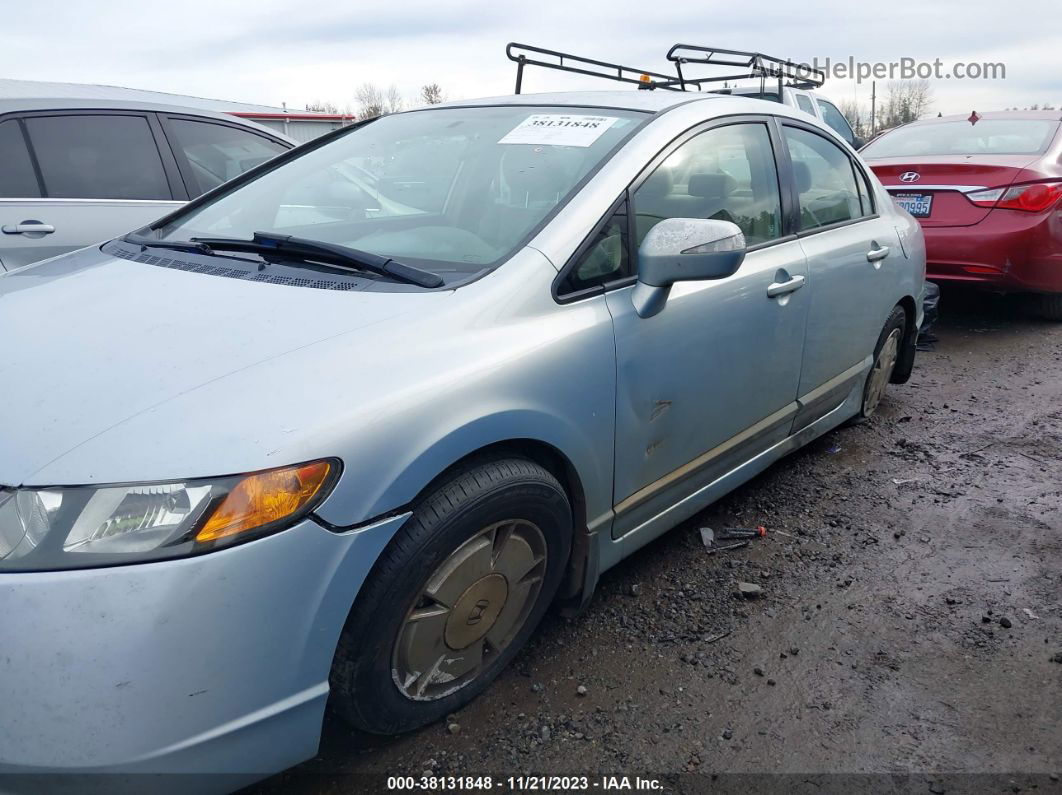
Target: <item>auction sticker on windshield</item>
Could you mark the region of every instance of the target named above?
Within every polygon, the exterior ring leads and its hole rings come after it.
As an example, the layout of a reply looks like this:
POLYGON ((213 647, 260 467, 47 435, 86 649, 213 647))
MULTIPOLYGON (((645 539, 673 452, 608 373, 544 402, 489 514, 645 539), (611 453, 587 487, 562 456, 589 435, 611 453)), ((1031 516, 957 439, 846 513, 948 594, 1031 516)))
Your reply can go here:
POLYGON ((534 114, 527 118, 497 142, 501 144, 525 144, 586 147, 590 146, 617 121, 618 117, 561 114, 534 114))

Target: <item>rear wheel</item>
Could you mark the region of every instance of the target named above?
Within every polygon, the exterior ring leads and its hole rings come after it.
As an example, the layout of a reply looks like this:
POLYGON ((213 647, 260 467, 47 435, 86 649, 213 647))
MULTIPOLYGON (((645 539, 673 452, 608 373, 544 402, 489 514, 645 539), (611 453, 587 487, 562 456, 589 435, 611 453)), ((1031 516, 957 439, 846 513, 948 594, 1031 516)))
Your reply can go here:
POLYGON ((891 312, 879 337, 874 352, 874 361, 865 383, 860 411, 856 416, 857 421, 870 417, 876 410, 890 381, 901 351, 906 325, 906 311, 900 306, 896 306, 891 312))
POLYGON ((1031 307, 1036 314, 1046 319, 1056 321, 1062 321, 1062 294, 1038 294, 1031 297, 1031 307))
POLYGON ((571 545, 571 509, 564 489, 550 473, 527 459, 511 458, 485 462, 457 473, 414 507, 413 516, 384 552, 358 598, 342 634, 330 677, 335 708, 355 727, 372 733, 391 734, 413 729, 443 717, 473 699, 501 671, 525 643, 557 592, 571 545))

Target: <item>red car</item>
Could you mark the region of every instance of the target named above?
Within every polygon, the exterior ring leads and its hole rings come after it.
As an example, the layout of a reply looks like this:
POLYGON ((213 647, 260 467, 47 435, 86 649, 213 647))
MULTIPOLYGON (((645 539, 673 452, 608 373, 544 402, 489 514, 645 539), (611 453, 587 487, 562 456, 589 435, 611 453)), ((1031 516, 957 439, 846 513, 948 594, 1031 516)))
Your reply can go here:
POLYGON ((927 280, 968 283, 1001 292, 1032 293, 1040 314, 1062 321, 1062 111, 1009 111, 934 118, 905 125, 879 136, 860 152, 898 204, 918 219, 924 231, 927 250, 927 280))

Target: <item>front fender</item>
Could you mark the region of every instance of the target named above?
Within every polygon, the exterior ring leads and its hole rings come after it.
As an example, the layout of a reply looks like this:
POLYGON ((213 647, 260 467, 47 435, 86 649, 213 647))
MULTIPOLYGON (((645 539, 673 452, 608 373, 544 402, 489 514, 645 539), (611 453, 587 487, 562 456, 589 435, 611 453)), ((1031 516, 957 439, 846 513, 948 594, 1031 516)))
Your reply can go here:
POLYGON ((593 425, 581 425, 567 418, 529 407, 520 407, 469 418, 457 425, 451 424, 440 428, 440 432, 397 454, 397 449, 381 466, 373 479, 375 486, 371 495, 365 493, 366 482, 348 467, 331 497, 318 509, 317 514, 326 521, 341 526, 357 523, 406 507, 435 479, 453 464, 482 449, 505 442, 530 441, 548 445, 567 461, 578 474, 587 502, 587 514, 590 519, 609 510, 611 501, 612 440, 608 435, 602 436, 593 425))

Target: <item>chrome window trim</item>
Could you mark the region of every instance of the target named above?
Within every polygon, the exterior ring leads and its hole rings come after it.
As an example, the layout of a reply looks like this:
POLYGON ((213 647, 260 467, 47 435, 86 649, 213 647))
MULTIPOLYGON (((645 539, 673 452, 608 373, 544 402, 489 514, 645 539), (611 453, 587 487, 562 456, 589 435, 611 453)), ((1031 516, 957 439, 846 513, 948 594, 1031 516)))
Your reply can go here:
POLYGON ((888 191, 892 191, 896 190, 900 191, 915 192, 921 190, 954 191, 962 193, 973 192, 987 190, 988 186, 966 185, 947 185, 908 183, 910 184, 886 185, 882 186, 888 191))

